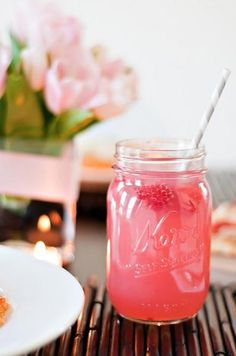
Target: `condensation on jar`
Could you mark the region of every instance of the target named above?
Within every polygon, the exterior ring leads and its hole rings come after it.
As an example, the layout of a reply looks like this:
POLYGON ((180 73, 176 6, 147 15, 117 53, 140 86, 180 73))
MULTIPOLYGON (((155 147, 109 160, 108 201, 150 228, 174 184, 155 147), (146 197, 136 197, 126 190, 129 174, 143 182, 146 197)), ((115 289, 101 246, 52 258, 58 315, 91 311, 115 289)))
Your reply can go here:
POLYGON ((205 151, 203 147, 192 149, 188 140, 164 140, 154 139, 152 140, 128 140, 119 142, 116 147, 115 177, 108 190, 107 203, 107 288, 112 303, 118 312, 125 317, 132 320, 150 323, 169 323, 181 321, 195 315, 203 304, 208 291, 209 281, 210 235, 211 223, 211 196, 205 176, 206 170, 204 163, 205 151))

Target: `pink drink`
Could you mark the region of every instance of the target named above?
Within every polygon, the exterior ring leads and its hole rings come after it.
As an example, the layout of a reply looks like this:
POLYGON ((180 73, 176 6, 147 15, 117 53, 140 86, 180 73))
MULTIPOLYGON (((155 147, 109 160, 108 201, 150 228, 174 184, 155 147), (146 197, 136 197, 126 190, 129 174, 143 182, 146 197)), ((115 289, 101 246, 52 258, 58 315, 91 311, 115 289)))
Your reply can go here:
POLYGON ((129 172, 118 168, 116 176, 109 189, 108 198, 107 233, 108 238, 107 255, 107 285, 110 298, 117 311, 124 316, 137 321, 156 322, 173 322, 189 318, 196 314, 203 304, 208 291, 209 281, 210 227, 211 202, 207 184, 202 171, 170 172, 129 172))

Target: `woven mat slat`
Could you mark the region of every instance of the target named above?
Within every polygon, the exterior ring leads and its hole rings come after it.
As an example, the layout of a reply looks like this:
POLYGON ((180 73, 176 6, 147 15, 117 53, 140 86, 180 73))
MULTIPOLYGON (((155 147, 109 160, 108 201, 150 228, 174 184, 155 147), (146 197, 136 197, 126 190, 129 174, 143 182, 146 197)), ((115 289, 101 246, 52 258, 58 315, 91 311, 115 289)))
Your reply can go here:
POLYGON ((74 356, 82 356, 83 354, 84 348, 83 339, 81 335, 76 335, 78 336, 75 336, 73 340, 71 340, 72 345, 71 350, 71 355, 74 356))
POLYGON ((160 329, 160 350, 161 354, 169 356, 172 356, 173 354, 172 344, 171 327, 167 325, 166 325, 161 328, 160 329))
MULTIPOLYGON (((214 292, 215 302, 218 314, 218 316, 220 323, 221 331, 224 343, 226 345, 226 349, 229 353, 233 355, 235 354, 236 356, 236 348, 233 349, 234 342, 234 338, 232 329, 230 323, 229 317, 227 311, 221 291, 220 287, 217 285, 212 288, 214 292)), ((231 292, 230 295, 232 295, 231 292)))
POLYGON ((108 354, 112 356, 117 356, 119 355, 120 347, 119 343, 120 335, 120 317, 115 313, 114 312, 111 322, 111 333, 109 342, 110 346, 109 349, 108 354))
POLYGON ((206 308, 206 314, 208 323, 208 327, 212 344, 214 354, 215 353, 224 353, 225 349, 222 337, 221 338, 220 326, 219 321, 217 316, 217 312, 214 301, 213 297, 213 293, 210 291, 206 300, 205 306, 206 308))
POLYGON ((205 307, 203 307, 199 312, 197 316, 198 325, 199 339, 201 347, 202 353, 203 355, 208 356, 212 355, 213 353, 209 330, 206 317, 205 307))
POLYGON ((49 344, 42 349, 42 351, 41 356, 54 356, 56 352, 56 342, 51 342, 53 343, 49 344))
POLYGON ((199 341, 198 332, 198 328, 196 318, 189 320, 188 321, 184 323, 185 331, 187 342, 187 347, 188 353, 192 355, 193 356, 200 356, 201 354, 199 341))
POLYGON ((134 350, 135 356, 142 355, 144 355, 145 351, 145 330, 144 326, 140 324, 137 324, 133 327, 135 328, 134 335, 134 350))
POLYGON ((159 328, 151 325, 147 327, 146 340, 146 355, 152 355, 159 356, 159 345, 160 341, 159 336, 159 328))
POLYGON ((98 330, 90 329, 88 333, 87 343, 86 347, 86 351, 85 355, 87 356, 96 355, 97 351, 98 341, 99 343, 98 336, 98 330))
POLYGON ((173 353, 179 356, 187 356, 187 348, 185 336, 184 331, 184 324, 183 323, 179 324, 173 325, 173 347, 173 353))
POLYGON ((133 355, 133 346, 134 342, 133 338, 134 334, 134 323, 133 323, 130 321, 124 319, 122 322, 121 328, 120 343, 120 354, 123 356, 133 355))
POLYGON ((111 328, 112 310, 112 306, 106 294, 105 293, 105 297, 104 304, 102 318, 102 324, 100 338, 99 348, 98 352, 98 356, 107 356, 109 351, 110 341, 111 328))

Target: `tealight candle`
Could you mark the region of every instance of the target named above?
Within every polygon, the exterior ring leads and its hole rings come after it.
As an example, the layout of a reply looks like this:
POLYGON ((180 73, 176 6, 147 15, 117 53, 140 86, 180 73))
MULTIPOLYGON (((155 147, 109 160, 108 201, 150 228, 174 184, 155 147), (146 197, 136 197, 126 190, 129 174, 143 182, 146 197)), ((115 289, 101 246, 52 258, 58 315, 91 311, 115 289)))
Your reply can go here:
POLYGON ((58 251, 57 248, 53 247, 49 247, 45 245, 43 241, 38 241, 35 246, 33 250, 33 256, 38 259, 42 260, 61 266, 62 264, 62 260, 61 256, 58 251))
MULTIPOLYGON (((28 241, 34 244, 38 242, 39 241, 43 241, 45 245, 54 246, 60 246, 62 238, 61 234, 60 229, 57 225, 57 227, 53 229, 51 221, 48 215, 44 214, 39 217, 37 224, 37 228, 35 229, 31 229, 28 233, 28 241)), ((54 215, 53 218, 55 220, 54 215)))

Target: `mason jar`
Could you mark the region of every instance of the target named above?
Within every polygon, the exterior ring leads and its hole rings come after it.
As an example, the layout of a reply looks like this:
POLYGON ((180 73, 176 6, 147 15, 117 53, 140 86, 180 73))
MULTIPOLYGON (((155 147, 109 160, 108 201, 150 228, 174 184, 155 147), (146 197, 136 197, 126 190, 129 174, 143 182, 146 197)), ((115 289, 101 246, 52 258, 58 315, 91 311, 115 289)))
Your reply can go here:
POLYGON ((108 190, 107 203, 107 287, 110 299, 117 312, 126 318, 138 322, 151 323, 160 325, 179 322, 194 317, 203 304, 208 292, 209 282, 210 237, 211 227, 211 196, 205 176, 206 168, 204 163, 205 155, 204 147, 192 148, 189 140, 132 139, 118 142, 116 146, 116 161, 114 166, 115 176, 108 190))

